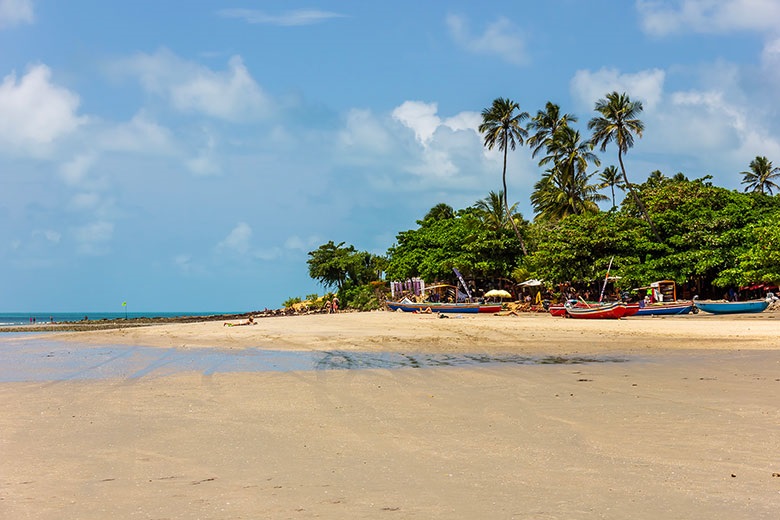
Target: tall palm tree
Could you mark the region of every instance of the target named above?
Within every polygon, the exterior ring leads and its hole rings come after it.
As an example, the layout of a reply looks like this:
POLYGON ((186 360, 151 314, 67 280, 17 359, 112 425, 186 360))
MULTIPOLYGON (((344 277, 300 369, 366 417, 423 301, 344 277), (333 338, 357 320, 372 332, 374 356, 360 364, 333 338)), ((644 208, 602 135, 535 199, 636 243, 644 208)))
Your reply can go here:
POLYGON ((742 172, 743 177, 742 184, 746 184, 745 192, 749 191, 765 193, 766 190, 772 196, 772 189, 780 190, 780 186, 772 180, 780 177, 780 167, 773 167, 773 163, 764 156, 757 156, 749 165, 750 170, 742 172))
POLYGON ((517 145, 522 146, 527 135, 526 129, 520 124, 530 116, 527 112, 519 112, 520 108, 518 103, 505 98, 498 98, 493 101, 492 106, 482 111, 482 123, 478 128, 480 133, 484 134, 484 145, 491 150, 497 145, 499 150, 503 151, 503 168, 502 177, 503 185, 504 207, 507 212, 508 218, 520 243, 524 255, 528 254, 525 244, 514 220, 508 212, 509 208, 507 197, 506 170, 508 149, 515 150, 517 145))
POLYGON ((598 212, 598 201, 608 199, 597 192, 600 187, 589 182, 593 174, 586 173, 589 163, 600 165, 599 159, 592 153, 593 145, 590 141, 583 142, 578 131, 566 126, 558 129, 548 147, 549 154, 540 161, 540 166, 553 162, 553 165, 535 186, 535 190, 531 197, 532 204, 539 215, 550 219, 559 219, 569 215, 598 212))
POLYGON ((535 133, 528 138, 527 143, 533 150, 532 157, 536 157, 543 147, 549 147, 553 139, 555 132, 560 128, 567 126, 569 122, 577 122, 577 117, 571 114, 566 114, 560 115, 560 107, 554 103, 547 101, 544 111, 540 110, 537 113, 529 122, 527 126, 527 130, 535 133))
POLYGON ((624 184, 628 189, 646 221, 648 222, 657 241, 661 241, 660 236, 644 205, 628 179, 623 161, 623 156, 634 143, 634 133, 641 138, 645 125, 636 117, 643 109, 641 102, 637 101, 631 101, 628 95, 614 91, 606 95, 606 99, 599 99, 595 105, 595 111, 602 115, 590 119, 587 127, 594 132, 590 141, 596 146, 601 145, 601 152, 605 151, 608 144, 614 141, 618 148, 618 160, 622 171, 624 184))
POLYGON ((504 206, 504 196, 502 191, 497 192, 490 191, 487 197, 479 200, 473 205, 482 221, 488 229, 494 230, 498 230, 510 227, 509 218, 522 218, 516 213, 517 203, 513 204, 507 212, 504 206))
POLYGON ((615 188, 624 189, 617 167, 613 165, 610 165, 601 172, 599 176, 600 183, 599 188, 601 189, 609 187, 611 190, 612 210, 616 209, 615 188))

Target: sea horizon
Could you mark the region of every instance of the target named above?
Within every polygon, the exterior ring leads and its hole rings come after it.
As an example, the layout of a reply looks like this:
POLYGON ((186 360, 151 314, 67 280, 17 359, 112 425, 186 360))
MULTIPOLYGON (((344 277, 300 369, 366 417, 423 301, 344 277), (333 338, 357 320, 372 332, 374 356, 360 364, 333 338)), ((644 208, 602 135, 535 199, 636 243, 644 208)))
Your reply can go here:
POLYGON ((50 323, 127 319, 158 318, 172 318, 194 316, 210 316, 243 314, 250 311, 137 311, 133 312, 127 311, 73 311, 63 312, 31 311, 29 312, 0 312, 0 326, 15 326, 50 323))

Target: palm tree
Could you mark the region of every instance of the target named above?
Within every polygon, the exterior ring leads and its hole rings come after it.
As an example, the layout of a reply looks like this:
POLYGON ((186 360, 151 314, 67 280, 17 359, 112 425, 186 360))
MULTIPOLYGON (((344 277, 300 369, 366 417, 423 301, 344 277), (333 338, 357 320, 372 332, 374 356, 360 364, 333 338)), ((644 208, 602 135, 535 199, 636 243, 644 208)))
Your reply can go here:
POLYGON ((601 189, 609 187, 611 189, 612 209, 616 209, 615 188, 625 189, 619 176, 618 170, 616 166, 610 165, 601 172, 599 176, 601 183, 598 187, 601 189))
POLYGON ((539 216, 554 220, 573 214, 578 214, 598 212, 598 201, 608 198, 598 193, 599 186, 588 183, 593 174, 587 174, 588 163, 601 164, 593 152, 593 143, 581 141, 579 132, 565 125, 557 130, 548 146, 549 154, 540 161, 540 166, 553 162, 552 166, 535 185, 535 190, 531 197, 532 203, 539 216))
POLYGON ((577 122, 577 117, 571 114, 560 115, 560 106, 548 101, 545 107, 545 111, 539 110, 527 126, 527 130, 535 133, 527 139, 527 144, 533 148, 532 157, 535 157, 543 147, 549 147, 553 139, 555 132, 560 128, 567 126, 569 122, 577 122))
POLYGON ((498 192, 490 191, 486 198, 478 200, 473 206, 485 226, 489 229, 494 230, 498 230, 510 227, 509 218, 514 218, 518 217, 522 219, 516 212, 517 203, 513 204, 507 212, 504 206, 504 199, 503 192, 498 192))
POLYGON ((455 217, 455 213, 452 207, 445 203, 439 203, 430 209, 423 219, 423 221, 432 220, 441 220, 450 219, 455 217))
POLYGON ((558 220, 570 215, 579 214, 598 213, 599 209, 597 202, 608 198, 598 192, 599 186, 588 182, 593 175, 582 171, 578 172, 572 177, 565 175, 563 171, 554 168, 547 171, 534 186, 534 191, 531 196, 531 201, 538 218, 542 218, 553 221, 558 220))
POLYGON ((619 94, 615 91, 595 103, 595 110, 602 115, 591 119, 588 124, 588 128, 593 131, 591 142, 596 146, 601 145, 601 152, 605 151, 608 144, 614 141, 618 148, 618 158, 623 176, 623 181, 650 227, 657 241, 661 241, 660 236, 644 205, 628 179, 623 161, 623 156, 634 143, 634 133, 641 137, 645 125, 636 117, 643 109, 641 102, 632 102, 627 94, 619 94))
POLYGON ((498 144, 498 150, 503 151, 503 170, 502 177, 503 185, 504 207, 507 212, 508 218, 520 243, 524 256, 527 252, 525 244, 514 220, 508 212, 509 208, 507 197, 506 170, 507 160, 507 153, 509 149, 515 150, 517 145, 522 146, 527 135, 526 129, 521 126, 522 121, 529 117, 527 112, 514 113, 520 109, 518 103, 505 98, 498 98, 493 101, 492 106, 482 111, 482 123, 478 128, 480 133, 484 134, 484 144, 490 151, 498 144))
POLYGON ((742 184, 746 184, 745 192, 749 191, 765 193, 766 190, 771 196, 773 189, 780 190, 780 187, 771 179, 780 178, 780 167, 773 167, 773 163, 764 156, 757 156, 749 165, 750 170, 742 172, 743 177, 742 184))

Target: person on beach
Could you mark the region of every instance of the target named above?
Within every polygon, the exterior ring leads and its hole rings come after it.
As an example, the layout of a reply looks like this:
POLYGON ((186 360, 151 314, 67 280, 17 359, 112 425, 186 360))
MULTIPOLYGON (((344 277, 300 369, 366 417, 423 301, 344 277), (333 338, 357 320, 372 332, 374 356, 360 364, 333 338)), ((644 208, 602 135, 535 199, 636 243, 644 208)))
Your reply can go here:
POLYGON ((249 316, 246 322, 235 324, 228 322, 226 322, 222 325, 231 327, 236 326, 241 326, 254 325, 255 323, 253 317, 254 316, 249 316))
POLYGON ((334 313, 337 313, 338 312, 339 302, 338 298, 335 296, 334 295, 332 302, 332 309, 334 313))

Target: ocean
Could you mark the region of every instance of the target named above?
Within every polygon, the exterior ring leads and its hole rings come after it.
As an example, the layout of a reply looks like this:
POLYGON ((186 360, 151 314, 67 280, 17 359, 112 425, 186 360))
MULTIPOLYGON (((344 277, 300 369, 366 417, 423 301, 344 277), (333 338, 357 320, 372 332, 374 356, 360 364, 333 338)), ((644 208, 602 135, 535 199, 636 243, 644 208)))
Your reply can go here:
POLYGON ((170 318, 190 316, 208 316, 228 314, 241 314, 241 312, 220 311, 220 312, 108 312, 33 312, 11 313, 0 313, 0 326, 16 326, 57 322, 75 322, 87 320, 92 321, 103 320, 145 318, 170 318))

